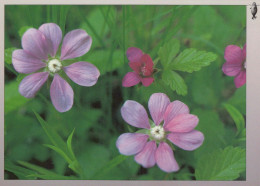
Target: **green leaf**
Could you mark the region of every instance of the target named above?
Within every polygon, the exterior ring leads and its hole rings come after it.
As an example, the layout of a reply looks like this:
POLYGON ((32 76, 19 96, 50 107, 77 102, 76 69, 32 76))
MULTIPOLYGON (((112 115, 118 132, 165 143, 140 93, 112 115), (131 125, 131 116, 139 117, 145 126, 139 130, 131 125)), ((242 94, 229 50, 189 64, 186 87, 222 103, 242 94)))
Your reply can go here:
POLYGON ((181 53, 178 56, 171 64, 170 69, 175 70, 187 72, 191 73, 191 72, 200 70, 203 67, 207 66, 212 62, 216 60, 217 56, 217 55, 211 52, 199 51, 195 50, 197 49, 189 48, 191 49, 186 49, 181 53))
POLYGON ((177 94, 182 95, 183 95, 183 96, 187 94, 187 84, 186 86, 185 82, 181 76, 177 73, 173 71, 169 70, 165 70, 164 72, 163 70, 162 78, 165 84, 170 86, 172 90, 177 92, 177 94))
POLYGON ((17 49, 18 48, 8 48, 4 50, 4 61, 8 64, 12 64, 12 55, 13 51, 17 49))
POLYGON ((73 162, 72 161, 66 154, 66 153, 59 148, 55 146, 47 144, 45 144, 43 145, 53 150, 62 156, 69 164, 73 162))
POLYGON ((195 176, 197 180, 233 180, 239 177, 239 174, 245 171, 246 165, 246 150, 238 147, 226 147, 224 150, 220 149, 214 151, 210 153, 208 153, 202 156, 201 157, 195 170, 195 176))
POLYGON ((180 43, 179 40, 175 39, 172 39, 166 43, 161 47, 160 48, 158 54, 161 62, 165 69, 168 67, 168 66, 172 61, 179 51, 180 47, 180 43))
POLYGON ((121 163, 126 160, 129 156, 119 155, 113 159, 106 164, 101 169, 97 171, 95 175, 94 175, 92 179, 97 179, 101 177, 101 176, 106 174, 107 173, 113 168, 121 163))
POLYGON ((18 32, 20 37, 21 39, 23 35, 28 29, 33 28, 34 27, 28 26, 24 26, 20 28, 18 32))
POLYGON ((72 139, 75 129, 75 127, 72 132, 68 138, 67 141, 67 146, 70 154, 73 159, 75 160, 76 158, 72 149, 72 139))
POLYGON ((223 104, 223 105, 230 115, 235 123, 235 124, 237 128, 237 136, 245 127, 245 123, 243 115, 233 106, 229 104, 223 104))
POLYGON ((47 175, 33 174, 29 174, 31 175, 26 176, 30 178, 31 177, 36 177, 41 179, 50 180, 78 180, 78 178, 74 176, 70 176, 54 175, 47 175))
MULTIPOLYGON (((16 165, 11 162, 12 161, 6 160, 5 159, 4 167, 5 165, 4 169, 15 174, 19 179, 28 179, 28 177, 27 176, 31 174, 33 174, 36 172, 16 165)), ((31 177, 31 179, 35 179, 35 177, 31 177)))

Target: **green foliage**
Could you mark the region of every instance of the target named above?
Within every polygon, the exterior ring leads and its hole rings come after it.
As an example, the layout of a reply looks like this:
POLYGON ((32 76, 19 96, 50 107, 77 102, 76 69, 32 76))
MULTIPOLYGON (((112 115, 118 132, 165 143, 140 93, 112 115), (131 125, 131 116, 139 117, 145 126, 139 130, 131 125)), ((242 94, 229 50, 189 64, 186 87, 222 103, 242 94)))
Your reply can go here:
POLYGON ((28 26, 24 26, 20 28, 18 32, 20 37, 21 39, 23 35, 28 29, 33 28, 34 27, 28 26))
POLYGON ((6 50, 5 48, 4 55, 4 59, 7 64, 12 64, 12 55, 13 51, 17 49, 18 48, 7 48, 6 50))
POLYGON ((239 177, 239 174, 245 171, 246 165, 246 153, 245 149, 242 149, 238 147, 226 147, 224 150, 220 149, 213 151, 202 156, 201 157, 198 163, 197 167, 195 171, 195 175, 197 180, 233 180, 239 177))

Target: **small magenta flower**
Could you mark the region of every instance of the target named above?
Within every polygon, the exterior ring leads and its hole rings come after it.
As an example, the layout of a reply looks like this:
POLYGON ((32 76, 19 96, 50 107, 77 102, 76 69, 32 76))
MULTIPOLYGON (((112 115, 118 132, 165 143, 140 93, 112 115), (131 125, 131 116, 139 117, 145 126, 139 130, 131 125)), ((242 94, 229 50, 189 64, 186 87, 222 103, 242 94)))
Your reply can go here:
POLYGON ((71 109, 72 105, 73 105, 74 93, 71 86, 60 76, 63 70, 69 78, 74 82, 82 86, 93 86, 97 81, 100 74, 99 70, 91 63, 80 61, 64 67, 66 60, 82 56, 89 51, 92 43, 91 37, 82 29, 77 29, 70 32, 65 35, 61 48, 61 55, 56 54, 62 39, 62 32, 59 26, 53 23, 47 23, 40 26, 38 30, 33 28, 30 29, 25 32, 22 38, 22 49, 15 50, 12 55, 12 63, 16 71, 20 73, 29 74, 21 82, 19 86, 19 91, 25 98, 33 98, 35 95, 47 80, 49 76, 54 77, 50 87, 50 94, 53 105, 60 112, 65 112, 71 109))
POLYGON ((121 109, 121 115, 126 122, 134 127, 143 128, 143 129, 135 133, 125 133, 119 136, 116 145, 122 155, 135 155, 135 161, 146 168, 153 167, 156 163, 162 171, 169 172, 179 171, 179 166, 174 157, 173 151, 169 144, 171 142, 182 149, 190 151, 195 149, 201 146, 204 140, 204 135, 200 132, 194 129, 197 125, 199 120, 197 116, 189 114, 189 108, 183 103, 177 100, 172 102, 169 99, 164 93, 153 93, 149 99, 148 106, 154 123, 150 125, 148 116, 146 110, 142 105, 135 101, 130 100, 126 101, 121 109))
POLYGON ((246 82, 246 43, 243 48, 243 49, 235 45, 229 45, 226 47, 224 57, 226 61, 226 63, 224 63, 222 67, 222 71, 228 76, 235 76, 234 82, 236 87, 238 88, 244 85, 246 82))
POLYGON ((139 49, 134 47, 130 47, 127 51, 127 57, 130 62, 129 61, 129 66, 135 71, 133 72, 129 72, 124 76, 122 84, 125 87, 130 87, 135 85, 141 82, 145 86, 149 86, 154 80, 154 78, 152 77, 154 69, 153 68, 154 64, 151 58, 148 54, 143 54, 142 50, 139 49))

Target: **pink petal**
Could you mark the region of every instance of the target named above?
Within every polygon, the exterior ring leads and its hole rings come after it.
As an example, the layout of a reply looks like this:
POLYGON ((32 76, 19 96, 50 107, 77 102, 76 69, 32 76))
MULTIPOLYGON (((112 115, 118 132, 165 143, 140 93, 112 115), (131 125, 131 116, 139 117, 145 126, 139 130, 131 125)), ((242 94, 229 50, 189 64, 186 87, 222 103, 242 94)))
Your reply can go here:
POLYGON ((199 120, 197 116, 190 114, 182 114, 175 117, 164 126, 164 129, 168 131, 175 132, 189 132, 194 129, 197 125, 199 120))
POLYGON ((57 24, 53 23, 48 23, 41 25, 39 29, 45 36, 45 37, 49 39, 50 45, 49 52, 53 57, 55 56, 57 51, 59 47, 59 45, 62 39, 62 32, 60 28, 57 24))
POLYGON ((24 34, 22 38, 22 46, 23 48, 26 52, 27 53, 41 60, 48 60, 49 42, 48 40, 42 32, 36 29, 32 28, 29 28, 24 34))
POLYGON ((27 54, 24 50, 20 49, 16 50, 12 53, 12 63, 16 71, 20 73, 24 73, 26 74, 34 72, 46 66, 46 63, 45 63, 29 54, 27 54))
POLYGON ((167 108, 164 114, 164 121, 165 125, 169 122, 175 117, 178 115, 183 114, 189 114, 189 109, 187 105, 180 101, 177 100, 172 102, 167 106, 167 108))
POLYGON ((153 167, 155 164, 156 163, 155 158, 155 153, 157 148, 156 143, 155 141, 151 141, 147 143, 146 144, 144 148, 143 148, 141 152, 138 153, 135 157, 135 161, 140 164, 144 167, 146 168, 153 167))
POLYGON ((177 146, 185 150, 191 151, 196 149, 200 146, 201 146, 204 140, 204 136, 201 132, 196 130, 192 130, 191 132, 185 133, 172 133, 168 134, 167 138, 173 143, 177 146))
POLYGON ((156 125, 158 125, 162 122, 164 114, 168 105, 170 104, 170 101, 168 97, 163 93, 155 93, 153 94, 152 94, 149 100, 148 105, 150 112, 151 115, 156 125))
POLYGON ((150 126, 147 113, 145 109, 142 105, 135 101, 129 100, 127 100, 124 104, 121 109, 121 114, 124 120, 129 124, 135 127, 141 128, 145 128, 149 129, 150 127, 150 126))
POLYGON ((242 65, 239 63, 229 63, 227 62, 223 64, 222 69, 223 73, 228 76, 235 76, 241 71, 242 65))
POLYGON ((137 74, 141 73, 141 68, 142 64, 141 61, 138 61, 134 62, 130 62, 128 63, 131 69, 133 69, 137 74))
POLYGON ((132 155, 136 154, 142 150, 147 142, 147 140, 149 137, 149 136, 144 134, 138 133, 125 133, 121 135, 120 135, 118 139, 117 140, 116 145, 119 150, 120 153, 124 155, 132 155))
POLYGON ((152 84, 154 80, 154 78, 152 77, 144 77, 146 78, 142 78, 141 81, 144 87, 145 86, 146 87, 152 84))
POLYGON ((244 60, 243 55, 241 48, 235 45, 228 45, 225 50, 225 52, 224 56, 225 60, 229 63, 235 64, 239 64, 241 65, 243 61, 244 60))
POLYGON ((242 51, 243 57, 245 61, 246 59, 246 44, 245 44, 242 51))
POLYGON ((145 64, 144 68, 145 66, 145 69, 143 69, 143 75, 146 76, 151 76, 153 73, 153 66, 154 66, 153 62, 151 58, 148 54, 144 54, 141 58, 141 61, 145 64))
POLYGON ((50 90, 50 94, 52 102, 57 111, 61 112, 65 112, 71 109, 71 108, 73 104, 74 93, 70 85, 63 79, 57 74, 56 75, 55 73, 54 78, 51 84, 50 90))
POLYGON ((128 47, 127 54, 126 52, 127 57, 130 62, 135 62, 139 61, 141 57, 143 54, 142 50, 138 49, 140 48, 131 47, 129 49, 128 47))
POLYGON ((139 83, 140 82, 140 78, 139 75, 134 72, 128 72, 124 77, 122 82, 122 86, 125 87, 130 87, 135 85, 139 83))
POLYGON ((82 86, 91 86, 95 85, 97 81, 100 74, 99 70, 92 64, 87 62, 77 62, 63 68, 65 72, 71 80, 78 84, 82 86))
POLYGON ((159 168, 164 171, 167 172, 174 172, 179 170, 179 166, 174 157, 173 151, 170 146, 166 143, 165 142, 161 142, 159 145, 159 146, 156 151, 155 156, 156 162, 159 168))
POLYGON ((61 50, 61 60, 71 59, 74 58, 79 57, 83 55, 89 51, 91 47, 92 42, 92 38, 87 34, 87 32, 81 29, 76 29, 66 34, 64 38, 61 50))
POLYGON ((238 88, 242 86, 246 83, 246 70, 242 70, 235 78, 234 80, 236 88, 238 88))
POLYGON ((20 94, 27 98, 31 98, 35 96, 35 95, 43 85, 46 81, 48 79, 49 73, 47 72, 39 72, 27 76, 22 80, 19 86, 19 90, 20 94))

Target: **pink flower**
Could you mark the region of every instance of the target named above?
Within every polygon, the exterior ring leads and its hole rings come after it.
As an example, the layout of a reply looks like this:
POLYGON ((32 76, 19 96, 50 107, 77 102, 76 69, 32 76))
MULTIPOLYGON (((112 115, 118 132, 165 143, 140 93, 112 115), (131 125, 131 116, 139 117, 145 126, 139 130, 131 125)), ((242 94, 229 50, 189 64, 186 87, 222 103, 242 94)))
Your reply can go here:
POLYGON ((66 60, 82 56, 89 51, 92 43, 92 39, 84 30, 78 29, 71 31, 65 35, 61 48, 61 55, 56 54, 62 39, 62 32, 59 26, 53 23, 47 23, 40 26, 38 30, 33 28, 30 29, 25 32, 22 38, 22 49, 15 50, 12 55, 12 62, 15 69, 18 73, 30 74, 22 80, 19 86, 19 91, 25 98, 33 98, 35 95, 47 80, 49 76, 53 76, 53 80, 50 87, 50 94, 53 105, 60 112, 65 112, 71 109, 72 105, 73 105, 74 93, 71 87, 60 75, 63 70, 72 81, 82 86, 93 86, 97 81, 100 74, 99 70, 95 66, 90 63, 80 61, 64 67, 66 60))
POLYGON ((127 51, 127 57, 130 62, 129 61, 129 66, 135 71, 133 72, 129 72, 124 76, 122 84, 125 87, 130 87, 135 85, 141 82, 145 86, 149 86, 154 80, 153 76, 152 78, 153 72, 153 66, 154 66, 153 62, 151 58, 148 54, 143 54, 142 50, 139 49, 134 47, 130 47, 127 51))
POLYGON ((235 81, 235 86, 238 88, 244 85, 246 82, 246 43, 243 48, 243 49, 235 45, 229 45, 226 47, 224 57, 226 61, 226 63, 224 63, 222 67, 222 71, 228 76, 235 76, 234 83, 235 81))
POLYGON ((179 167, 174 157, 174 154, 172 149, 168 143, 171 142, 182 149, 190 151, 200 147, 204 140, 204 135, 200 132, 194 129, 197 125, 199 120, 197 116, 189 114, 189 108, 183 103, 177 100, 172 102, 169 99, 164 93, 155 93, 149 98, 148 106, 154 123, 150 125, 147 113, 144 107, 140 104, 131 100, 126 101, 121 109, 121 115, 126 122, 132 126, 145 129, 142 133, 125 133, 119 136, 116 145, 122 155, 135 155, 135 161, 146 168, 153 167, 156 163, 162 171, 169 172, 179 171, 179 167))

